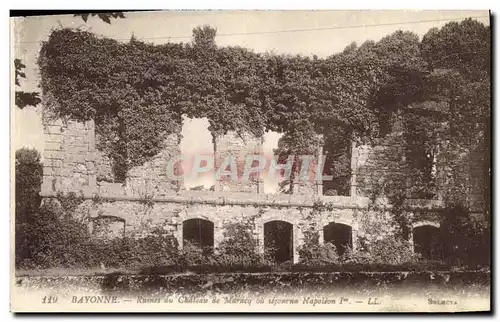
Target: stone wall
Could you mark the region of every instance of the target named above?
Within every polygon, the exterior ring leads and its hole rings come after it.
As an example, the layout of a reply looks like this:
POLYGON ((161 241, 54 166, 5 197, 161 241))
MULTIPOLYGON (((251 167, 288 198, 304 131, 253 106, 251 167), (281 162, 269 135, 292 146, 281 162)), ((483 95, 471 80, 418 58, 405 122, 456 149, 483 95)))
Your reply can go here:
MULTIPOLYGON (((163 150, 151 160, 140 166, 130 169, 125 183, 113 182, 110 162, 103 153, 95 149, 94 122, 81 123, 73 122, 54 122, 46 126, 46 150, 44 154, 44 176, 42 194, 48 198, 59 192, 74 192, 83 194, 86 200, 76 213, 83 218, 90 218, 89 229, 97 236, 111 238, 128 234, 135 236, 143 236, 159 226, 168 230, 178 239, 179 245, 183 245, 182 226, 184 221, 195 218, 208 220, 214 224, 214 247, 224 239, 224 232, 231 223, 251 222, 253 227, 251 233, 259 242, 260 250, 264 251, 264 225, 271 221, 282 221, 293 225, 293 260, 298 261, 298 247, 303 244, 305 231, 316 231, 323 241, 323 227, 332 222, 343 224, 351 228, 353 249, 359 236, 370 239, 393 233, 394 224, 390 219, 388 205, 378 202, 383 206, 376 211, 369 207, 372 202, 365 192, 369 189, 368 176, 377 178, 381 173, 389 173, 393 168, 389 163, 399 158, 397 143, 382 145, 374 148, 362 147, 353 152, 353 190, 357 192, 348 197, 342 196, 322 196, 320 184, 312 180, 297 184, 292 194, 264 194, 259 177, 249 181, 221 181, 217 183, 215 191, 188 191, 180 189, 183 184, 167 173, 170 160, 180 154, 179 137, 174 135, 167 139, 163 150)), ((238 165, 238 179, 241 179, 245 158, 249 154, 261 153, 262 139, 248 135, 239 136, 233 132, 216 139, 215 148, 216 160, 222 160, 228 156, 235 156, 238 165)), ((426 215, 443 206, 439 201, 423 200, 411 206, 413 216, 422 216, 438 225, 440 216, 426 215)), ((396 134, 392 139, 397 140, 396 134)))
POLYGON ((483 211, 485 204, 485 191, 490 194, 490 178, 488 175, 488 170, 486 167, 485 156, 484 152, 478 149, 469 152, 464 158, 462 162, 464 173, 466 173, 468 193, 468 201, 471 208, 475 211, 483 211))
MULTIPOLYGON (((353 179, 352 184, 351 195, 365 196, 366 197, 383 195, 388 192, 388 185, 391 181, 396 182, 402 186, 415 188, 420 183, 412 182, 406 171, 410 170, 406 167, 407 157, 404 149, 402 129, 396 127, 390 134, 383 138, 374 140, 372 145, 353 145, 352 168, 353 179)), ((446 157, 443 146, 437 146, 435 150, 434 161, 432 172, 434 183, 434 187, 428 191, 435 196, 431 198, 442 200, 443 196, 443 192, 449 188, 447 177, 450 170, 449 165, 450 161, 446 157)), ((407 198, 422 198, 419 194, 415 192, 407 194, 407 198)))
POLYGON ((140 166, 134 167, 128 171, 126 182, 124 186, 128 195, 142 196, 146 195, 153 196, 165 196, 179 191, 183 185, 182 179, 174 178, 176 174, 173 172, 179 163, 173 163, 173 160, 181 154, 179 145, 180 139, 178 135, 173 134, 165 139, 163 150, 151 160, 140 166))
MULTIPOLYGON (((262 155, 262 139, 251 134, 247 133, 241 135, 235 132, 229 132, 216 138, 214 150, 215 152, 215 168, 219 169, 224 161, 233 157, 237 168, 238 179, 234 180, 228 176, 220 177, 216 182, 216 190, 221 191, 248 192, 251 193, 263 193, 263 184, 258 174, 250 175, 248 180, 242 180, 245 165, 246 157, 250 155, 262 155)), ((224 170, 230 170, 224 166, 224 170)))
MULTIPOLYGON (((322 184, 321 177, 317 177, 322 174, 322 164, 318 161, 322 153, 322 149, 316 146, 314 155, 310 156, 309 164, 309 168, 307 172, 305 180, 296 180, 294 181, 292 194, 299 195, 307 195, 311 196, 316 195, 322 195, 322 184)), ((297 177, 301 177, 300 170, 297 177)))
POLYGON ((465 149, 459 153, 449 153, 448 142, 442 141, 438 148, 439 153, 437 154, 435 166, 436 171, 437 191, 439 199, 447 199, 449 192, 455 195, 457 191, 452 192, 454 186, 459 186, 461 191, 464 195, 459 197, 461 201, 465 201, 473 212, 484 212, 486 194, 490 194, 491 189, 489 171, 486 158, 490 156, 485 156, 484 151, 480 148, 469 150, 465 149))
POLYGON ((353 161, 352 170, 354 178, 352 184, 356 186, 350 190, 357 195, 366 197, 383 193, 383 187, 390 176, 394 176, 399 169, 404 157, 404 152, 401 143, 401 136, 397 133, 393 133, 386 138, 377 141, 373 146, 365 145, 361 145, 353 147, 353 161))
MULTIPOLYGON (((257 195, 245 193, 214 192, 204 191, 184 191, 175 197, 169 198, 154 198, 150 204, 139 198, 104 196, 99 202, 89 199, 81 204, 77 212, 80 216, 90 218, 91 223, 110 223, 110 229, 114 229, 109 236, 116 237, 124 234, 137 237, 146 235, 158 227, 170 232, 178 241, 181 248, 183 244, 183 222, 194 218, 208 220, 214 224, 214 248, 224 239, 224 234, 231 223, 253 222, 252 236, 258 241, 261 253, 264 251, 264 225, 271 221, 283 221, 293 225, 293 247, 294 261, 298 261, 298 248, 304 243, 304 232, 312 230, 320 235, 320 242, 323 242, 323 227, 333 222, 349 226, 352 230, 353 249, 355 249, 358 236, 362 236, 369 240, 374 240, 393 233, 395 227, 388 210, 372 210, 367 207, 370 203, 369 198, 333 197, 327 196, 312 200, 304 196, 303 198, 284 195, 257 195), (317 207, 322 204, 328 207, 317 207)), ((420 209, 412 212, 416 224, 429 221, 440 222, 433 208, 441 206, 437 203, 419 202, 420 209)), ((102 234, 104 229, 100 226, 96 233, 102 234)), ((96 234, 95 226, 90 228, 96 234)))
MULTIPOLYGON (((50 194, 58 191, 67 192, 82 192, 86 194, 109 194, 117 196, 168 196, 181 190, 183 186, 182 180, 171 176, 167 168, 173 165, 169 162, 181 153, 179 145, 180 139, 178 135, 171 135, 165 141, 163 150, 150 161, 130 169, 125 183, 114 182, 111 162, 104 153, 96 149, 94 122, 80 123, 71 121, 65 124, 59 121, 45 126, 46 148, 44 154, 44 181, 42 194, 50 194)), ((375 190, 380 190, 388 176, 393 175, 404 161, 404 152, 402 148, 400 131, 393 131, 393 133, 385 138, 377 141, 373 146, 365 145, 353 145, 351 168, 351 195, 367 197, 372 195, 375 190)), ((227 176, 216 182, 215 191, 223 191, 257 193, 264 193, 262 175, 266 175, 269 168, 269 159, 264 174, 251 174, 249 180, 243 180, 243 172, 247 156, 262 154, 262 139, 249 134, 239 135, 233 131, 215 138, 215 168, 219 169, 222 161, 230 157, 234 157, 238 176, 237 181, 227 176)), ((313 196, 322 194, 322 183, 317 181, 318 168, 323 166, 318 163, 318 156, 323 154, 320 146, 311 162, 307 180, 297 180, 293 187, 292 194, 313 196)), ((445 161, 438 159, 438 174, 443 181, 446 166, 445 161)), ((480 180, 475 180, 475 186, 480 186, 480 180)), ((479 174, 474 177, 483 178, 479 174)))
POLYGON ((53 194, 59 191, 63 192, 73 192, 87 194, 91 194, 95 191, 97 178, 95 166, 95 156, 94 124, 92 121, 84 123, 70 121, 65 124, 61 121, 54 121, 44 125, 45 145, 45 150, 43 154, 44 175, 42 186, 42 194, 53 194))
MULTIPOLYGON (((215 190, 220 191, 249 192, 247 193, 264 193, 263 180, 263 176, 268 174, 272 155, 263 155, 262 148, 263 138, 256 137, 249 133, 239 134, 235 132, 228 132, 227 134, 217 137, 215 143, 214 149, 215 153, 215 169, 220 168, 222 162, 228 158, 234 158, 237 169, 238 179, 233 181, 228 175, 217 181, 215 190), (242 180, 247 156, 258 155, 266 157, 266 166, 262 173, 250 173, 249 180, 242 180)), ((321 149, 316 148, 315 153, 309 161, 307 176, 306 180, 295 180, 292 190, 293 194, 307 195, 311 196, 321 194, 321 182, 317 182, 318 156, 322 154, 321 149)), ((257 166, 259 162, 255 161, 253 165, 249 162, 247 166, 257 166)))
POLYGON ((165 196, 179 191, 183 181, 173 177, 168 167, 172 166, 171 160, 180 154, 178 135, 170 135, 165 141, 163 150, 151 160, 140 166, 134 167, 128 171, 126 183, 115 182, 113 173, 111 160, 102 152, 96 149, 95 142, 95 128, 93 120, 85 123, 70 121, 64 122, 60 121, 49 121, 44 127, 45 143, 45 150, 43 155, 44 173, 42 188, 42 195, 50 195, 60 192, 64 193, 73 192, 89 196, 95 195, 128 196, 165 196))

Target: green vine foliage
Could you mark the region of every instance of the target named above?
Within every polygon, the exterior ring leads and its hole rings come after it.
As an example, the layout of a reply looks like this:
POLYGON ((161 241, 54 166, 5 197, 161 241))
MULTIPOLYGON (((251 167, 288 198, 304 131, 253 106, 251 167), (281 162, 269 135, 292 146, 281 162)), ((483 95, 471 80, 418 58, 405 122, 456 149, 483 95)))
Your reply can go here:
POLYGON ((383 60, 383 56, 377 57, 377 44, 370 43, 324 59, 296 56, 258 54, 240 47, 217 47, 214 40, 216 30, 207 26, 195 28, 193 43, 156 45, 143 43, 133 38, 127 44, 108 39, 101 39, 91 33, 67 29, 54 30, 42 48, 39 60, 42 77, 41 86, 53 116, 81 120, 95 120, 99 148, 107 153, 115 165, 115 176, 121 181, 129 168, 142 163, 159 152, 166 136, 180 131, 182 114, 192 117, 208 117, 212 134, 219 135, 229 131, 247 131, 260 136, 267 130, 287 133, 292 131, 298 122, 305 123, 304 128, 328 135, 331 125, 337 125, 362 138, 373 132, 376 114, 366 102, 377 83, 372 81, 384 66, 374 69, 373 65, 383 60))
MULTIPOLYGON (((284 136, 278 147, 278 155, 305 152, 316 135, 320 134, 330 145, 325 151, 345 151, 336 156, 339 160, 348 160, 348 148, 340 138, 352 138, 361 143, 388 134, 396 113, 407 115, 414 112, 410 107, 429 101, 443 102, 455 108, 435 113, 426 112, 410 133, 424 133, 432 139, 437 130, 428 124, 442 124, 436 115, 447 119, 457 138, 471 137, 460 132, 460 122, 466 120, 466 129, 473 129, 478 139, 485 130, 476 124, 486 124, 489 98, 487 73, 475 71, 490 67, 483 57, 490 50, 480 43, 474 43, 483 56, 477 61, 468 48, 479 36, 489 40, 489 29, 469 19, 463 22, 450 24, 438 31, 432 29, 421 42, 414 33, 398 31, 376 42, 368 41, 360 45, 350 44, 344 51, 325 58, 255 53, 242 47, 218 47, 215 41, 216 30, 208 26, 194 28, 192 42, 155 45, 132 38, 128 43, 100 37, 88 32, 68 29, 54 30, 42 47, 38 61, 41 72, 41 86, 46 108, 54 117, 81 121, 94 119, 96 126, 97 147, 111 159, 116 181, 124 181, 129 168, 143 163, 161 151, 163 142, 168 135, 181 133, 181 116, 208 118, 214 138, 229 131, 248 132, 261 137, 265 131, 280 131, 284 136), (475 112, 465 102, 472 101, 481 105, 481 114, 469 121, 463 117, 475 112), (448 61, 442 67, 441 51, 449 54, 456 63, 448 61), (474 79, 473 87, 481 97, 473 96, 471 90, 464 85, 474 79), (453 42, 454 35, 459 35, 462 47, 453 42)), ((343 178, 350 167, 346 163, 333 170, 336 177, 343 178)), ((407 147, 419 139, 407 138, 407 147)), ((342 185, 331 189, 345 191, 342 185)), ((419 168, 422 162, 418 161, 413 164, 419 168)), ((420 171, 425 177, 426 169, 420 171)))
POLYGON ((15 203, 16 222, 24 222, 29 219, 30 214, 39 208, 41 201, 40 192, 43 179, 43 167, 40 154, 36 149, 22 148, 15 152, 15 203))

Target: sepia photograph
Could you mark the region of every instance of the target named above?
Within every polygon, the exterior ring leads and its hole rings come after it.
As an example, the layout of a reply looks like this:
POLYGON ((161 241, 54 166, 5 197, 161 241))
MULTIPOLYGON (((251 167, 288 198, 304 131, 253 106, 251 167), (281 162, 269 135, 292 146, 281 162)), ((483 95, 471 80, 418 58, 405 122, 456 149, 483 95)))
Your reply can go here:
POLYGON ((10 87, 11 221, 10 312, 444 312, 491 312, 492 213, 491 196, 492 114, 491 75, 492 13, 486 10, 225 10, 91 11, 29 14, 10 11, 10 87))

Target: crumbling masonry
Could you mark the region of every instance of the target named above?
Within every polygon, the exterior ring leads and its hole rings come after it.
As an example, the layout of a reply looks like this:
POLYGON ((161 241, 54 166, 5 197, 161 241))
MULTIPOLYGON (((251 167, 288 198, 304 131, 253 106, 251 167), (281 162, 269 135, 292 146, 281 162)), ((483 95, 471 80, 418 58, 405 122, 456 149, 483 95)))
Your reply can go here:
MULTIPOLYGON (((140 236, 159 226, 172 232, 182 247, 189 224, 206 225, 211 245, 216 246, 224 239, 224 231, 229 223, 246 222, 251 224, 253 236, 259 241, 260 252, 264 251, 266 243, 265 231, 270 223, 285 222, 284 227, 288 227, 290 260, 298 261, 298 247, 303 243, 305 231, 318 231, 321 242, 332 241, 342 248, 346 244, 356 250, 358 238, 377 239, 394 232, 394 224, 387 209, 389 203, 377 200, 378 207, 373 207, 368 193, 373 175, 391 171, 391 161, 386 155, 397 156, 397 132, 375 147, 353 145, 352 151, 350 196, 324 196, 320 183, 313 182, 303 183, 294 187, 292 194, 264 194, 260 178, 246 182, 219 181, 212 191, 196 191, 184 189, 182 182, 170 178, 166 168, 170 159, 181 153, 177 136, 169 137, 162 152, 148 162, 129 171, 126 183, 111 183, 111 167, 102 153, 96 149, 95 129, 92 121, 84 123, 53 121, 45 126, 44 174, 42 192, 44 197, 54 197, 58 192, 83 194, 86 200, 78 209, 78 214, 87 216, 91 232, 109 237, 125 234, 140 236)), ((409 238, 412 242, 412 232, 419 227, 434 229, 439 226, 442 201, 438 200, 412 200, 407 205, 408 210, 414 218, 409 238)), ((216 157, 230 154, 259 153, 263 140, 250 136, 240 136, 230 133, 215 139, 214 144, 216 157)), ((437 159, 436 164, 438 177, 442 167, 437 159)), ((318 147, 318 156, 323 153, 318 147)))

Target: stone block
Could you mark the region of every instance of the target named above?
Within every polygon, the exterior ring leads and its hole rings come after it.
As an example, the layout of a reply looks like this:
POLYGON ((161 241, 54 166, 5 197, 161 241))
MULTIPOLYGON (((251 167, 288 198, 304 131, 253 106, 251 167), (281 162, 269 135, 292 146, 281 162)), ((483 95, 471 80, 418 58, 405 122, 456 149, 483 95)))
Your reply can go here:
POLYGON ((88 171, 86 166, 84 165, 86 164, 78 163, 75 167, 73 171, 80 173, 87 173, 87 171, 88 171))
POLYGON ((85 156, 85 160, 88 161, 95 161, 97 157, 96 158, 96 153, 87 153, 85 156))
POLYGON ((86 126, 84 122, 73 121, 71 120, 67 122, 67 128, 70 130, 82 129, 86 129, 86 126))
POLYGON ((66 154, 61 151, 44 151, 43 154, 44 160, 48 160, 52 159, 57 160, 61 160, 65 159, 66 154))
POLYGON ((94 162, 86 161, 85 164, 87 170, 92 171, 96 168, 95 167, 94 162))
MULTIPOLYGON (((88 176, 81 176, 77 178, 76 182, 78 182, 78 185, 79 187, 88 186, 89 184, 88 176)), ((75 179, 75 175, 76 175, 75 173, 74 177, 75 179)))
POLYGON ((63 143, 66 145, 73 144, 75 141, 75 137, 70 135, 63 135, 62 138, 63 143))
POLYGON ((76 145, 83 145, 87 147, 88 147, 88 145, 87 136, 83 137, 84 136, 76 136, 78 137, 74 137, 74 141, 73 144, 76 145))
POLYGON ((52 179, 53 181, 54 177, 50 175, 44 175, 42 183, 41 190, 42 195, 52 194, 55 190, 54 189, 52 179))
POLYGON ((73 167, 71 166, 65 166, 64 169, 63 167, 59 173, 60 176, 66 177, 70 176, 73 172, 73 167))
POLYGON ((63 161, 59 159, 45 159, 43 163, 45 165, 43 166, 54 168, 61 168, 63 165, 63 161))
POLYGON ((46 133, 44 137, 45 142, 54 142, 61 143, 63 138, 61 134, 60 133, 54 134, 50 134, 46 133))
POLYGON ((89 175, 89 185, 90 187, 94 187, 94 189, 97 185, 97 177, 94 173, 94 175, 89 175))
POLYGON ((44 133, 47 134, 61 134, 62 132, 62 128, 61 126, 53 125, 48 125, 44 127, 44 133))
POLYGON ((61 171, 61 168, 55 168, 48 166, 44 166, 43 169, 43 175, 46 176, 59 176, 61 171))
POLYGON ((107 196, 120 196, 124 195, 124 191, 123 186, 121 183, 107 183, 101 182, 99 186, 98 187, 98 191, 100 195, 107 196))
POLYGON ((69 145, 64 145, 63 149, 64 149, 65 152, 73 153, 71 152, 81 152, 86 154, 87 151, 88 153, 88 145, 86 144, 73 144, 69 145))
POLYGON ((70 153, 66 152, 64 153, 63 154, 63 158, 65 163, 69 162, 78 163, 84 163, 85 161, 86 155, 81 153, 70 153))
POLYGON ((60 151, 61 149, 61 143, 59 142, 45 142, 45 146, 44 147, 45 151, 60 151))
POLYGON ((87 140, 88 144, 88 151, 92 151, 91 152, 95 151, 96 147, 95 149, 95 139, 93 135, 91 137, 90 134, 87 140))
POLYGON ((84 186, 81 191, 85 197, 93 197, 96 192, 96 186, 92 186, 89 184, 88 186, 84 186))

